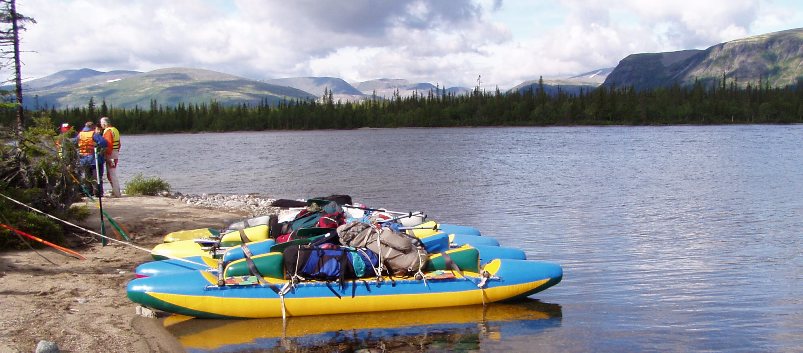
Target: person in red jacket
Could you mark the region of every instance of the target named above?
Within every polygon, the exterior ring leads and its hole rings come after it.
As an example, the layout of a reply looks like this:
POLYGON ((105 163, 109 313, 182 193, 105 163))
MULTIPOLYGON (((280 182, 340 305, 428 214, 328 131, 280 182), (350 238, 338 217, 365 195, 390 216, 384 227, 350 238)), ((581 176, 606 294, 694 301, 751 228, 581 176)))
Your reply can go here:
POLYGON ((63 123, 58 130, 58 134, 55 138, 55 144, 57 152, 60 158, 63 158, 68 145, 71 143, 71 139, 68 135, 71 131, 74 132, 71 127, 69 123, 63 123))
POLYGON ((110 119, 107 117, 102 117, 100 120, 101 127, 103 128, 103 137, 106 141, 108 146, 106 149, 105 158, 107 178, 112 188, 111 197, 121 197, 120 187, 116 172, 119 160, 120 140, 120 134, 118 129, 112 125, 110 119))

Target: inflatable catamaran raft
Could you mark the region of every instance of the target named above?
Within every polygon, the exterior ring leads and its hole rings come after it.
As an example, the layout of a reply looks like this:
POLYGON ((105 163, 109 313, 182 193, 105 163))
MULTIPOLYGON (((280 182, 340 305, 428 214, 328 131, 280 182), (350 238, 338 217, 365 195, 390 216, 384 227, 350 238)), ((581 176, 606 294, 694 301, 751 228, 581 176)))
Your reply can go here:
MULTIPOLYGON (((526 297, 560 283, 563 269, 555 263, 510 258, 480 259, 483 250, 469 244, 445 246, 423 236, 398 230, 386 224, 343 218, 333 224, 316 223, 316 236, 305 239, 285 238, 286 246, 278 247, 272 246, 257 255, 252 254, 247 243, 228 250, 233 256, 224 255, 218 259, 203 258, 202 263, 184 267, 174 259, 146 263, 139 267, 161 270, 166 263, 174 268, 168 271, 137 271, 137 277, 128 284, 127 295, 134 302, 157 310, 202 318, 264 318, 448 307, 489 303, 526 297), (320 235, 321 224, 335 227, 320 235)), ((327 204, 321 209, 339 210, 337 205, 327 204)))
POLYGON ((562 268, 556 264, 526 260, 497 259, 486 265, 479 273, 463 271, 462 275, 440 270, 426 272, 422 278, 392 279, 386 276, 375 279, 348 281, 342 288, 325 281, 310 281, 293 284, 282 278, 263 277, 264 284, 253 278, 233 278, 220 285, 217 275, 204 271, 192 271, 187 273, 136 279, 130 282, 127 289, 129 298, 135 302, 158 310, 202 318, 264 318, 290 316, 298 316, 446 307, 481 304, 526 297, 558 284, 562 277, 562 268))

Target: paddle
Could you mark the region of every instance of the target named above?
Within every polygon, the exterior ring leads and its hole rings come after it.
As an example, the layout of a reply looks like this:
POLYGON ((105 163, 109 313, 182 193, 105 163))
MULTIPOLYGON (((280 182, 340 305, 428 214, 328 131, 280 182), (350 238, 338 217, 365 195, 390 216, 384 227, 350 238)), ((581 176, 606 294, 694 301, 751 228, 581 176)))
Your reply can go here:
POLYGON ((353 205, 342 205, 342 207, 347 208, 357 209, 365 211, 376 212, 382 212, 399 215, 408 215, 408 217, 413 215, 413 213, 418 213, 422 214, 421 211, 411 212, 392 211, 385 209, 370 208, 368 207, 353 205))
POLYGON ((80 259, 84 260, 86 258, 78 253, 72 250, 60 246, 47 241, 40 238, 24 232, 5 224, 0 223, 0 227, 6 228, 12 232, 22 236, 24 236, 38 242, 51 247, 80 259))
POLYGON ((100 221, 101 233, 104 237, 101 238, 101 242, 103 246, 106 246, 108 241, 106 240, 105 233, 105 225, 103 208, 102 199, 103 192, 102 185, 103 183, 101 174, 99 168, 98 148, 95 144, 94 149, 94 157, 95 169, 97 181, 98 195, 98 201, 100 212, 100 221))
POLYGON ((319 200, 328 201, 333 201, 342 206, 342 205, 351 204, 353 199, 348 195, 329 195, 331 196, 311 198, 305 201, 286 199, 277 199, 272 202, 271 206, 275 207, 286 208, 295 208, 304 207, 308 206, 311 202, 319 200))
MULTIPOLYGON (((113 229, 118 235, 118 236, 127 241, 130 241, 126 231, 124 231, 123 226, 119 224, 101 208, 100 212, 110 223, 113 227, 113 229)), ((66 170, 70 176, 79 187, 82 191, 91 201, 95 201, 93 197, 90 192, 86 188, 86 186, 82 184, 74 174, 73 172, 68 169, 66 170)), ((59 146, 58 142, 56 145, 59 146)), ((105 242, 105 238, 103 238, 105 242)), ((97 162, 96 167, 97 169, 97 162)))
MULTIPOLYGON (((294 208, 305 207, 309 205, 309 201, 305 201, 286 199, 275 199, 270 205, 274 207, 287 208, 294 208)), ((347 204, 342 204, 341 207, 347 208, 358 209, 366 211, 377 212, 384 212, 393 214, 404 215, 408 215, 411 213, 409 212, 392 211, 384 209, 372 208, 362 206, 347 204)), ((326 200, 326 198, 315 198, 312 200, 326 200)), ((416 211, 415 213, 420 213, 420 211, 416 211)))
MULTIPOLYGON (((113 227, 120 237, 127 241, 131 241, 127 234, 127 231, 107 213, 101 209, 100 211, 106 218, 113 227)), ((83 185, 71 171, 67 171, 71 177, 79 186, 82 191, 90 200, 94 202, 95 200, 91 193, 87 190, 85 185, 83 185)), ((97 203, 95 206, 98 207, 97 203)))
POLYGON ((426 215, 424 213, 420 211, 415 211, 417 212, 411 212, 407 214, 397 216, 389 219, 383 220, 377 220, 377 223, 393 222, 394 221, 405 218, 410 218, 416 216, 421 216, 426 219, 426 215))
POLYGON ((273 207, 286 208, 297 208, 304 207, 308 206, 306 201, 293 200, 287 199, 278 199, 273 201, 273 202, 269 205, 273 207))

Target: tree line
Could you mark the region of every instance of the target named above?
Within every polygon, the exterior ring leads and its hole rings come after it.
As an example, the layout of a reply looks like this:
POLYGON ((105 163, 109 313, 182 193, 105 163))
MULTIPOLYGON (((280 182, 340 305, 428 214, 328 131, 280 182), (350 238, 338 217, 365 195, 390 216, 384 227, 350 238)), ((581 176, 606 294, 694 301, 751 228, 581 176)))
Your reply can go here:
MULTIPOLYGON (((470 94, 458 95, 435 90, 406 97, 395 94, 389 100, 373 97, 361 102, 335 102, 331 93, 316 101, 291 100, 272 107, 266 100, 254 105, 244 104, 229 106, 214 101, 204 104, 182 104, 167 107, 152 100, 149 107, 126 109, 109 106, 104 100, 98 105, 92 98, 86 107, 29 111, 31 115, 48 116, 54 123, 67 122, 80 127, 87 120, 97 121, 100 116, 109 116, 120 130, 129 133, 201 132, 218 131, 344 129, 367 127, 432 127, 499 126, 711 124, 803 123, 803 93, 803 77, 797 85, 780 88, 762 84, 738 87, 735 81, 728 83, 724 80, 708 87, 699 82, 689 86, 676 86, 638 91, 631 87, 620 88, 603 86, 570 94, 558 90, 557 94, 547 94, 542 80, 529 91, 507 93, 482 91, 476 88, 470 94)), ((3 112, 2 123, 12 122, 13 112, 3 112)))

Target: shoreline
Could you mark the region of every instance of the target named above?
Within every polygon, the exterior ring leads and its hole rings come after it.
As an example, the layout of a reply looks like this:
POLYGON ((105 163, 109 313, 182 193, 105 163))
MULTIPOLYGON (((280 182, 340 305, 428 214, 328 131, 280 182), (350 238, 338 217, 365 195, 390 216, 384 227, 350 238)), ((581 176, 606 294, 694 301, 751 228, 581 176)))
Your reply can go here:
POLYGON ((741 123, 735 122, 733 123, 712 123, 708 124, 700 123, 655 123, 633 124, 555 124, 533 125, 478 125, 456 126, 414 126, 392 127, 366 127, 334 129, 317 129, 299 130, 295 129, 257 130, 194 131, 158 132, 130 132, 126 135, 135 136, 158 135, 188 135, 207 134, 230 133, 250 133, 273 132, 303 132, 326 131, 344 131, 377 130, 420 129, 459 129, 463 128, 472 129, 491 128, 489 129, 508 128, 573 128, 596 127, 683 127, 687 126, 694 127, 728 126, 790 126, 803 125, 803 122, 779 122, 741 123))
MULTIPOLYGON (((104 247, 98 240, 75 250, 87 259, 79 260, 49 248, 30 250, 0 252, 0 280, 3 284, 0 293, 8 309, 0 313, 0 353, 33 352, 40 341, 54 342, 60 351, 80 352, 184 352, 179 342, 163 328, 160 320, 137 315, 137 306, 126 297, 126 285, 133 278, 135 266, 152 259, 148 252, 142 251, 161 243, 165 234, 179 230, 202 228, 222 228, 231 223, 258 214, 277 213, 278 208, 268 206, 272 199, 254 195, 228 195, 216 194, 188 195, 175 194, 166 196, 124 196, 120 198, 103 198, 104 210, 126 229, 135 247, 114 240, 104 247)), ((81 204, 89 206, 90 217, 75 224, 99 232, 100 224, 97 208, 85 200, 81 204)))
POLYGON ((253 217, 271 214, 278 214, 281 209, 269 205, 277 199, 263 196, 259 194, 225 194, 221 193, 187 194, 177 192, 163 197, 173 198, 183 202, 190 206, 201 207, 224 211, 239 212, 246 212, 248 217, 253 217))

